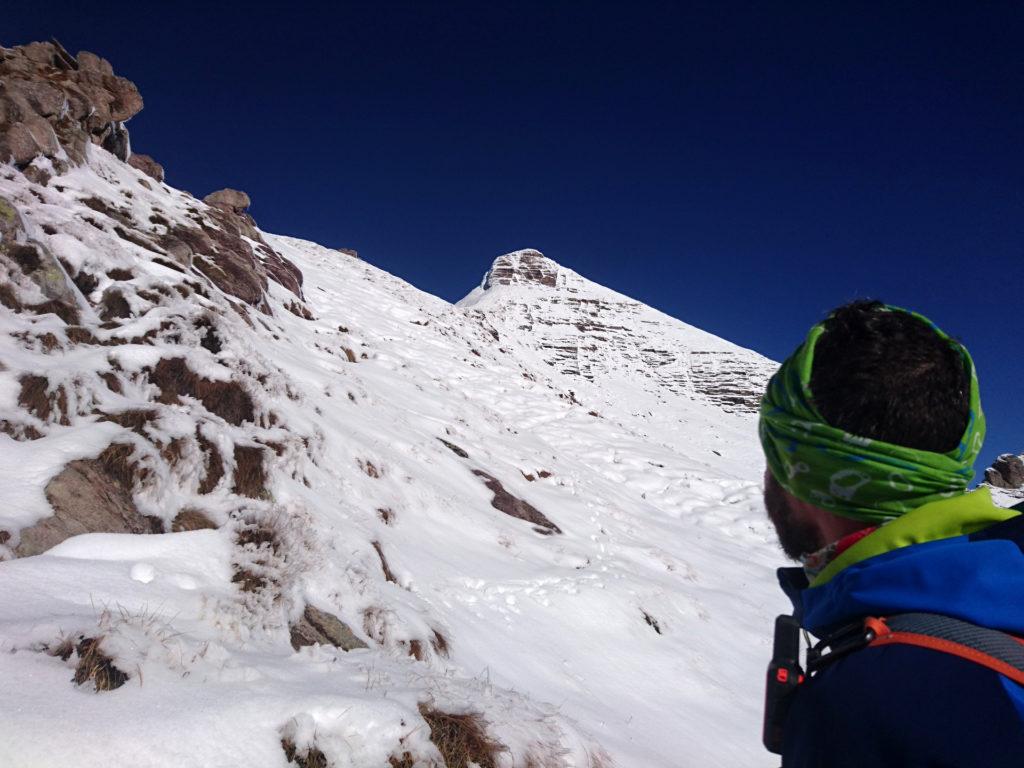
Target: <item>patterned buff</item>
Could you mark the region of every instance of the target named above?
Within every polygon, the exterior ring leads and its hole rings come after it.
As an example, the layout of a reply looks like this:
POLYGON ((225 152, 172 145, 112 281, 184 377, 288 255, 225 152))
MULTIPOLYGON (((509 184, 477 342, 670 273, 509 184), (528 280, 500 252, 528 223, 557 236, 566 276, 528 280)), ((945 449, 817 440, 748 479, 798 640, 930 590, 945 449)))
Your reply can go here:
POLYGON ((825 331, 823 323, 813 327, 802 345, 785 361, 769 383, 760 408, 760 438, 770 471, 782 486, 797 498, 842 516, 875 523, 891 520, 919 506, 963 492, 974 475, 973 466, 984 439, 985 421, 980 404, 977 375, 969 352, 922 315, 889 305, 885 310, 906 312, 928 324, 963 356, 971 380, 969 424, 958 446, 946 454, 903 447, 847 433, 827 425, 813 404, 809 385, 816 342, 825 331))

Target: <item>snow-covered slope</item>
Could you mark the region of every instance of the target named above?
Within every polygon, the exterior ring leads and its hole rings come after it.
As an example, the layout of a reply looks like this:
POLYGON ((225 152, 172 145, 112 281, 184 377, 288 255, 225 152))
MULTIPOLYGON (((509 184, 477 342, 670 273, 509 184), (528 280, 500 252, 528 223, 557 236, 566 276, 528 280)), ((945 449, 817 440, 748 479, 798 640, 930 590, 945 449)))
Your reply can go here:
POLYGON ((298 239, 265 234, 234 204, 208 205, 141 173, 97 146, 85 146, 86 164, 61 167, 62 156, 34 159, 30 168, 0 165, 0 473, 5 503, 0 510, 0 679, 2 765, 281 766, 319 751, 333 767, 441 766, 439 714, 475 713, 498 750, 482 766, 771 766, 759 743, 763 678, 772 618, 783 607, 772 572, 779 558, 761 509, 754 417, 721 393, 755 388, 769 362, 597 286, 548 261, 555 285, 510 284, 455 307, 349 255, 298 239), (599 301, 587 344, 606 343, 571 363, 559 348, 591 298, 599 301), (722 355, 723 384, 697 361, 700 352, 722 355), (663 372, 646 356, 647 346, 674 356, 663 372))

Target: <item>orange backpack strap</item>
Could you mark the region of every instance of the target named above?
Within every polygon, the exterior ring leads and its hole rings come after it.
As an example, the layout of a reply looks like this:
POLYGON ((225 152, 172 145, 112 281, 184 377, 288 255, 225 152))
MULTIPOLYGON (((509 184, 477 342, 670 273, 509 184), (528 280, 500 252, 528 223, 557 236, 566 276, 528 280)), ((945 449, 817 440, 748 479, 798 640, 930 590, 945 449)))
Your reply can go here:
POLYGON ((1024 686, 1024 641, 1004 632, 983 627, 942 615, 925 613, 906 613, 883 618, 868 617, 864 622, 869 647, 896 644, 913 645, 957 656, 995 671, 1024 686))

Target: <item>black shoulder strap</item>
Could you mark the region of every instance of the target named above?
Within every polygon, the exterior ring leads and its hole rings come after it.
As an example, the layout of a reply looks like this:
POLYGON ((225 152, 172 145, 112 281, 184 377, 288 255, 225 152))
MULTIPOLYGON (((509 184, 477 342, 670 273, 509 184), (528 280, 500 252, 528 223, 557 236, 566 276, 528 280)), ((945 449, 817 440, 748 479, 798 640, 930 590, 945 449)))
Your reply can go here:
POLYGON ((940 614, 920 613, 905 613, 884 618, 868 617, 861 623, 846 626, 826 637, 808 651, 807 665, 809 674, 815 674, 842 656, 865 647, 895 644, 912 645, 954 655, 993 670, 1024 686, 1024 641, 1002 631, 987 628, 940 614))

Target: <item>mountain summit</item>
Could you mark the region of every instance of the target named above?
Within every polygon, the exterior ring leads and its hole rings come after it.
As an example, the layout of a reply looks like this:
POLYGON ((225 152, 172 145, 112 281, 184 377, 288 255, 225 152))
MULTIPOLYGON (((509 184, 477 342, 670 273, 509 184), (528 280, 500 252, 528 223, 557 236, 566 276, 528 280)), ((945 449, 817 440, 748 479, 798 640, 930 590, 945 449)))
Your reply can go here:
POLYGON ((641 390, 647 395, 639 405, 648 408, 664 407, 675 394, 712 404, 727 412, 756 413, 764 386, 777 365, 763 356, 726 341, 589 280, 530 248, 497 257, 479 286, 458 303, 461 308, 482 313, 501 332, 515 336, 536 350, 547 364, 564 374, 593 382, 618 394, 622 387, 641 390))

